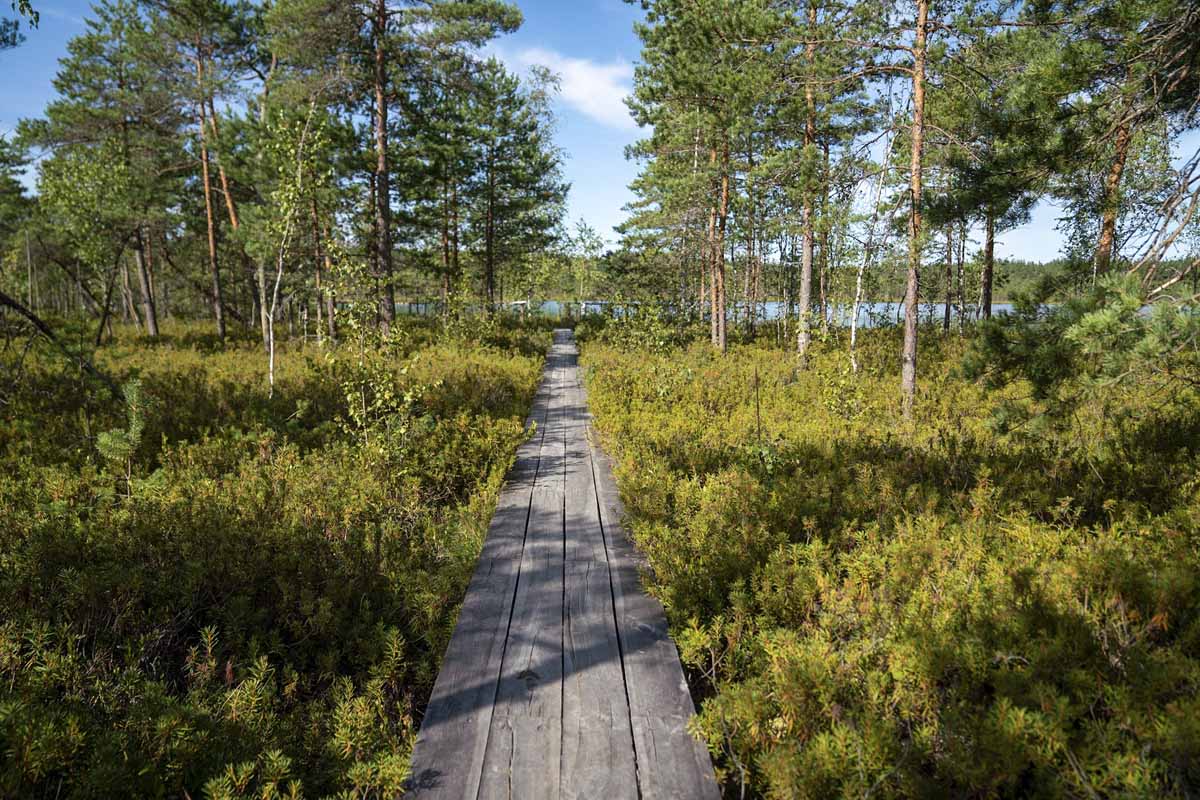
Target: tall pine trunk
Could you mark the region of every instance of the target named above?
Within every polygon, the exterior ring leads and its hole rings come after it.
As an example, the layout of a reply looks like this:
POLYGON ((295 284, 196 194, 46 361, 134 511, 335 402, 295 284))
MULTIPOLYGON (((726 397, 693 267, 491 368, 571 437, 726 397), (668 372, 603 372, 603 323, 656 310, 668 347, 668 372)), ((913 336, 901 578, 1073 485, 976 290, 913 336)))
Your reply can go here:
POLYGON ((489 148, 487 159, 487 187, 485 233, 485 284, 488 309, 489 313, 495 308, 495 254, 494 249, 495 241, 495 185, 494 152, 489 148))
POLYGON ((715 224, 715 210, 710 210, 709 216, 710 220, 707 237, 702 243, 699 261, 699 284, 697 304, 697 311, 699 319, 702 323, 704 315, 704 307, 708 300, 708 276, 711 271, 710 261, 708 255, 711 250, 711 239, 715 224))
MULTIPOLYGON (((242 274, 248 288, 252 304, 258 316, 264 347, 268 347, 267 334, 267 322, 263 309, 267 305, 265 265, 255 265, 243 247, 239 247, 243 270, 242 274)), ((240 227, 240 217, 227 174, 219 156, 216 163, 217 178, 220 184, 226 210, 231 230, 236 234, 240 227)), ((220 150, 220 134, 219 121, 212 93, 207 93, 204 99, 207 109, 207 119, 213 149, 220 150)), ((260 100, 260 116, 264 115, 263 104, 265 97, 260 100)), ((261 160, 261 154, 257 157, 261 160)))
MULTIPOLYGON (((801 368, 807 368, 807 353, 811 338, 812 275, 815 237, 813 217, 812 186, 805 186, 802 205, 802 246, 800 282, 798 304, 799 325, 797 351, 801 368)), ((811 75, 805 84, 806 114, 804 136, 805 158, 815 142, 815 103, 811 75)), ((815 61, 815 41, 810 41, 806 46, 806 60, 811 70, 815 61)), ((816 17, 816 5, 811 1, 808 6, 808 21, 810 30, 815 29, 816 17)))
POLYGON ((459 237, 459 208, 458 185, 455 181, 451 188, 451 266, 453 279, 457 281, 460 276, 459 252, 460 248, 459 237))
MULTIPOLYGON (((756 330, 757 304, 754 292, 755 266, 757 256, 755 244, 757 209, 757 199, 755 195, 755 187, 747 179, 746 192, 749 202, 749 213, 746 228, 746 247, 747 255, 743 278, 743 300, 746 305, 746 327, 752 338, 756 330)), ((748 171, 752 171, 755 165, 753 151, 753 141, 751 137, 747 155, 747 163, 748 171)))
POLYGON ((142 327, 141 318, 135 307, 127 262, 123 258, 120 263, 122 303, 122 318, 125 323, 133 322, 140 334, 142 327))
MULTIPOLYGON (((224 340, 226 335, 226 327, 221 279, 219 268, 216 238, 216 224, 212 194, 210 163, 207 139, 206 108, 202 97, 198 103, 199 139, 207 229, 207 239, 212 289, 213 310, 219 339, 224 340)), ((196 61, 197 79, 200 90, 204 91, 203 57, 198 55, 196 61)), ((200 52, 200 43, 197 41, 197 51, 200 52)))
MULTIPOLYGON (((708 245, 707 260, 709 275, 710 314, 710 331, 711 343, 714 348, 719 348, 718 301, 718 292, 716 275, 717 271, 717 262, 719 258, 716 231, 718 212, 718 203, 713 203, 710 210, 707 240, 708 245)), ((716 165, 717 151, 714 146, 710 153, 710 165, 716 165)))
POLYGON ((330 341, 336 340, 336 324, 334 314, 334 305, 331 287, 327 286, 327 276, 331 271, 331 262, 324 240, 318 205, 315 198, 311 201, 311 213, 312 233, 314 244, 316 305, 318 341, 322 338, 322 326, 326 326, 330 341))
POLYGON ((985 218, 985 237, 981 281, 981 291, 980 312, 982 319, 990 319, 992 314, 994 274, 995 232, 995 213, 989 206, 985 218))
POLYGON ((902 357, 902 377, 901 388, 903 416, 911 420, 916 393, 917 379, 919 273, 921 256, 922 210, 922 162, 924 131, 927 28, 929 0, 917 0, 915 35, 913 50, 912 83, 913 93, 912 101, 913 117, 911 132, 909 251, 906 291, 904 302, 904 337, 902 357))
POLYGON ((441 298, 444 310, 448 308, 449 301, 452 290, 451 271, 450 238, 450 207, 448 181, 443 180, 442 185, 441 245, 442 275, 441 298))
POLYGON ((944 263, 944 290, 945 302, 943 324, 943 333, 950 333, 953 303, 953 271, 954 259, 953 224, 946 226, 946 249, 944 263))
POLYGON ((1094 260, 1094 275, 1104 275, 1110 267, 1115 246, 1116 226, 1119 208, 1119 199, 1120 185, 1125 167, 1133 132, 1127 118, 1121 121, 1116 131, 1113 160, 1106 178, 1104 188, 1100 234, 1094 260))
POLYGON ((391 233, 390 184, 388 157, 388 118, 386 45, 389 16, 387 0, 377 0, 373 22, 374 56, 375 125, 374 130, 376 153, 375 183, 376 191, 375 201, 377 261, 382 281, 380 303, 381 327, 385 334, 389 332, 395 319, 395 298, 394 275, 391 233))
POLYGON ((714 248, 716 263, 716 269, 714 274, 715 292, 717 299, 717 348, 724 354, 727 348, 727 325, 726 312, 727 306, 725 246, 730 197, 730 180, 729 145, 726 141, 722 155, 721 168, 721 185, 720 208, 718 216, 717 236, 714 248))
POLYGON ((134 251, 147 334, 152 337, 158 337, 159 329, 154 294, 146 251, 146 244, 140 225, 135 234, 135 244, 134 251))
POLYGON ((798 305, 799 328, 797 346, 800 365, 804 369, 807 365, 807 353, 811 339, 812 274, 814 256, 814 230, 811 197, 806 193, 802 206, 802 233, 801 266, 798 305))
MULTIPOLYGON (((218 176, 231 226, 234 231, 238 230, 240 223, 235 200, 230 189, 230 184, 222 162, 218 159, 217 168, 218 176)), ((220 136, 217 113, 212 95, 208 94, 206 100, 208 108, 208 120, 214 146, 219 149, 220 136)))
POLYGON ((956 295, 959 312, 957 327, 960 335, 964 332, 967 309, 964 281, 964 270, 966 250, 966 245, 968 237, 968 222, 961 218, 958 222, 958 232, 956 262, 956 295))
MULTIPOLYGON (((154 337, 158 336, 157 316, 155 312, 153 291, 146 261, 145 246, 142 225, 139 221, 134 230, 134 250, 139 286, 148 335, 154 337)), ((127 120, 122 120, 121 125, 123 162, 127 170, 130 165, 130 150, 127 120)), ((132 292, 130 288, 127 267, 124 271, 125 292, 129 297, 128 301, 132 307, 132 292)), ((118 79, 120 90, 125 91, 124 77, 118 79)), ((138 320, 135 308, 132 315, 138 320)))
POLYGON ((823 218, 821 234, 818 292, 818 302, 822 335, 827 335, 829 327, 829 294, 831 278, 831 248, 832 228, 829 211, 830 189, 830 152, 828 142, 822 144, 823 157, 821 213, 823 218))

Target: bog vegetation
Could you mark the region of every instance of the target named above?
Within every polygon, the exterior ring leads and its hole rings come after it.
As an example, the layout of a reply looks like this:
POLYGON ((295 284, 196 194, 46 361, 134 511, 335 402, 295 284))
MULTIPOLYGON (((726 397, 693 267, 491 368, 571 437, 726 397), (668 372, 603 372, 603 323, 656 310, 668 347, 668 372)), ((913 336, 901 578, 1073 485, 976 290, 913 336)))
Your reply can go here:
POLYGON ((904 423, 893 397, 900 329, 871 330, 861 345, 861 373, 851 377, 843 342, 816 343, 807 371, 769 345, 738 344, 723 359, 702 343, 649 348, 620 328, 603 329, 584 350, 592 410, 618 463, 617 473, 635 538, 653 567, 652 590, 664 603, 702 709, 695 729, 709 741, 727 789, 782 798, 977 796, 1189 797, 1200 780, 1200 559, 1200 398, 1192 387, 1164 395, 1148 388, 1078 406, 1070 428, 1003 428, 1007 404, 1028 395, 1027 384, 992 393, 960 373, 971 347, 953 335, 927 343, 928 388, 911 423, 904 423))
MULTIPOLYGON (((410 745, 540 373, 549 325, 530 314, 540 300, 613 302, 580 323, 593 410, 618 466, 633 532, 653 568, 646 581, 665 604, 701 710, 694 731, 709 744, 729 797, 1194 797, 1200 790, 1200 151, 1200 6, 1193 0, 906 0, 642 0, 635 31, 642 45, 628 106, 645 137, 627 151, 640 169, 615 246, 582 222, 567 230, 564 154, 554 142, 557 77, 540 67, 515 75, 486 45, 522 24, 518 6, 502 0, 99 0, 58 65, 51 102, 0 142, 0 796, 387 797, 402 791, 410 745), (1001 258, 1004 241, 1045 200, 1060 210, 1064 249, 1033 262, 1001 258), (893 316, 866 313, 873 301, 901 301, 893 316)), ((19 74, 40 3, 20 0, 0 26, 4 74, 19 74)))
POLYGON ((193 326, 170 323, 151 344, 127 331, 97 353, 97 365, 122 383, 122 403, 52 357, 27 356, 17 382, 4 385, 5 423, 0 432, 1 559, 0 596, 0 739, 5 747, 0 792, 4 796, 207 796, 386 796, 399 792, 421 707, 432 684, 512 453, 520 441, 549 335, 496 328, 467 340, 410 325, 385 345, 330 353, 295 347, 282 352, 272 394, 254 341, 227 342, 224 348, 193 326))

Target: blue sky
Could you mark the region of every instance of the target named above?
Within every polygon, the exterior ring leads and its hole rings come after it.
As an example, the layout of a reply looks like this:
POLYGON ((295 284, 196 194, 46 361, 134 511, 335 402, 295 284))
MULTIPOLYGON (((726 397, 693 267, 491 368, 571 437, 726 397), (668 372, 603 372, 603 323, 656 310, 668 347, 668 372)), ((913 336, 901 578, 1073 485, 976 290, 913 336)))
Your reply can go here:
MULTIPOLYGON (((630 86, 640 47, 631 27, 640 14, 637 7, 618 0, 517 0, 526 20, 520 31, 497 41, 488 48, 519 71, 540 63, 561 75, 558 142, 566 154, 565 177, 573 184, 568 208, 572 222, 581 217, 612 241, 612 228, 624 218, 622 208, 632 197, 627 187, 636 174, 636 165, 624 160, 624 148, 639 137, 622 101, 630 86)), ((0 70, 5 84, 0 93, 0 133, 9 132, 20 118, 38 115, 53 94, 52 84, 58 58, 65 54, 68 38, 81 32, 91 3, 84 0, 47 0, 36 4, 41 12, 40 28, 28 32, 24 46, 0 55, 0 70)), ((1056 256, 1063 238, 1054 228, 1057 210, 1042 203, 1030 224, 1004 234, 997 246, 999 255, 1045 261, 1056 256)), ((8 0, 0 0, 6 12, 8 0)))
MULTIPOLYGON (((624 218, 621 209, 631 196, 626 188, 636 174, 636 167, 624 159, 624 148, 639 137, 621 99, 628 91, 639 46, 631 27, 640 11, 620 0, 519 0, 526 22, 516 34, 504 37, 488 48, 514 68, 523 71, 534 63, 549 66, 563 78, 557 141, 567 154, 566 177, 572 184, 569 213, 572 223, 581 216, 609 239, 615 238, 610 229, 624 218)), ((88 0, 43 0, 35 4, 42 16, 38 29, 25 31, 27 40, 20 48, 0 54, 0 72, 4 77, 4 87, 0 91, 0 133, 10 132, 20 118, 38 116, 54 93, 52 84, 58 59, 66 53, 67 40, 82 32, 92 3, 88 0)), ((0 13, 8 12, 8 0, 0 0, 0 13)))

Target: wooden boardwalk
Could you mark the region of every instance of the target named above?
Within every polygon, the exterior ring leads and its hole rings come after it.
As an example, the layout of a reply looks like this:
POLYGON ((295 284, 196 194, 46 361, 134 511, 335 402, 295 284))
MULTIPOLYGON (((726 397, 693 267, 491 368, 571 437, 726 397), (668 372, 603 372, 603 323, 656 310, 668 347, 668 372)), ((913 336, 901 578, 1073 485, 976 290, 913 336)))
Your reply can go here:
POLYGON ((708 752, 685 731, 694 709, 661 606, 640 590, 638 555, 620 527, 621 508, 608 459, 595 444, 571 331, 557 331, 530 417, 537 433, 521 447, 503 490, 413 751, 412 795, 423 798, 539 799, 720 798, 708 752))

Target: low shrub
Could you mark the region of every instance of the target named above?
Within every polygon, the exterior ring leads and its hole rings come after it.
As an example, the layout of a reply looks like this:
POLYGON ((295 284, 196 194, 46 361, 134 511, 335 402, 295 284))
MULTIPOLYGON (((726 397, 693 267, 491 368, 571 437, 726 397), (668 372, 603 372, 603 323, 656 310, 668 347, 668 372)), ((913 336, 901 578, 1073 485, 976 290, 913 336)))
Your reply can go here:
POLYGON ((694 728, 710 743, 727 794, 765 797, 1188 797, 1200 788, 1200 481, 1197 476, 1200 396, 1183 388, 1171 395, 1128 393, 1119 404, 1079 406, 1072 427, 1036 432, 994 424, 1008 402, 1029 394, 1021 384, 990 392, 958 373, 968 346, 956 336, 926 335, 917 417, 910 425, 898 416, 897 331, 866 331, 857 375, 848 369, 842 346, 818 343, 806 371, 784 352, 757 345, 735 345, 725 358, 698 344, 664 351, 595 339, 583 352, 590 400, 607 445, 616 453, 618 478, 634 537, 649 558, 648 586, 664 603, 700 709, 694 728))
POLYGON ((5 398, 9 412, 0 428, 0 505, 4 520, 0 535, 0 797, 160 797, 393 796, 401 790, 411 744, 489 521, 499 487, 524 432, 523 421, 541 374, 541 357, 518 352, 549 340, 545 332, 507 329, 502 338, 412 337, 386 349, 288 347, 281 356, 274 393, 268 390, 262 352, 250 342, 208 352, 185 344, 118 342, 99 351, 96 360, 141 398, 125 407, 101 392, 72 392, 79 378, 48 358, 25 364, 23 378, 5 398))

